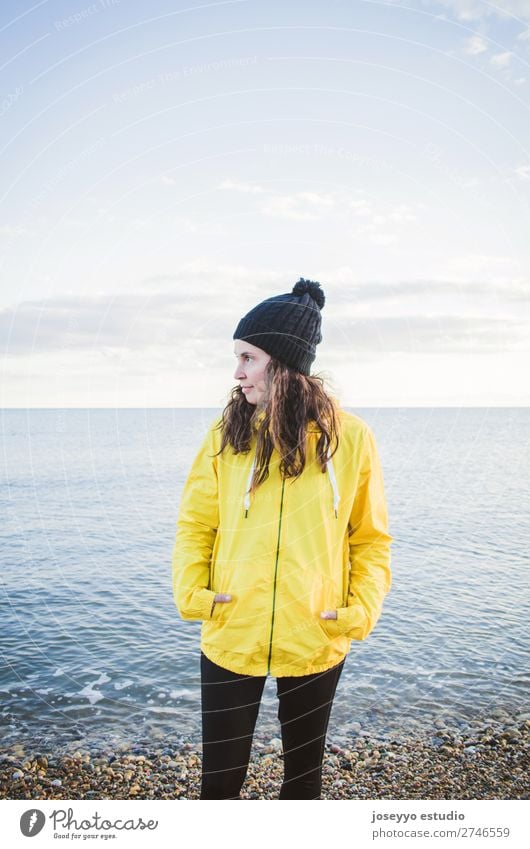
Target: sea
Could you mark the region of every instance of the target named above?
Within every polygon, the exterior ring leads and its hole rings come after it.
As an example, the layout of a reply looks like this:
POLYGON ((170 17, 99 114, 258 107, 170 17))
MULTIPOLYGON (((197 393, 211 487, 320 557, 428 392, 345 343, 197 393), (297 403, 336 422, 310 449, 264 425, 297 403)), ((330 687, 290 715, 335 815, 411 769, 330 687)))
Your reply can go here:
MULTIPOLYGON (((0 412, 0 559, 1 563, 0 748, 19 743, 28 749, 66 751, 76 746, 106 747, 200 741, 200 622, 181 621, 172 596, 171 559, 180 494, 192 461, 208 427, 220 410, 208 409, 5 409, 0 412)), ((383 469, 390 522, 393 583, 381 617, 368 640, 352 642, 332 709, 328 739, 342 744, 356 735, 374 734, 383 739, 438 732, 452 726, 464 732, 478 722, 529 717, 530 525, 530 408, 453 408, 347 408, 369 424, 375 435, 383 469)), ((255 736, 279 738, 275 678, 267 678, 255 736)))

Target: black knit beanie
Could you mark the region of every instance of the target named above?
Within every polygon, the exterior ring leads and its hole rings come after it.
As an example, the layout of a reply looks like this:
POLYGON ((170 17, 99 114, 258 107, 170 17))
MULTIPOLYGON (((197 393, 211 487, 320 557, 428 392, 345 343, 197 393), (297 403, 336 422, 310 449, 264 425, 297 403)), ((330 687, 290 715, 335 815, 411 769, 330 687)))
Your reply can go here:
POLYGON ((247 341, 304 375, 309 375, 311 366, 316 356, 316 345, 321 342, 321 310, 325 303, 325 295, 319 283, 301 278, 293 287, 292 292, 268 298, 256 306, 241 319, 232 338, 247 341))

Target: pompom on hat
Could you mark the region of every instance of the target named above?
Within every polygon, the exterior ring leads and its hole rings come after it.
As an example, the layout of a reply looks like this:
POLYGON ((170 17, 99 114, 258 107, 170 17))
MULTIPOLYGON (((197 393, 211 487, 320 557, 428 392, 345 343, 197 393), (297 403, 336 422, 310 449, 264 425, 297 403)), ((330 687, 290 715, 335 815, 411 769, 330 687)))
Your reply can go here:
POLYGON ((309 375, 312 364, 316 356, 316 345, 322 341, 321 328, 321 311, 325 303, 325 295, 319 283, 301 278, 289 293, 283 294, 266 299, 248 312, 240 321, 232 338, 247 341, 265 351, 291 368, 305 375, 309 375))

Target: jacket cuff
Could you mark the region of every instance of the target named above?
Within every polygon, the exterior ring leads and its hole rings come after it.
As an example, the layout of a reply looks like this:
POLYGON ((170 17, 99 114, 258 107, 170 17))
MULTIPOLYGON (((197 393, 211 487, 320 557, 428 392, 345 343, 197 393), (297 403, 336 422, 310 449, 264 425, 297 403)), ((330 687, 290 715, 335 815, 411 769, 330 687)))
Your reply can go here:
POLYGON ((338 634, 344 634, 354 639, 363 639, 361 635, 365 633, 368 619, 365 608, 359 601, 349 606, 337 608, 337 620, 327 620, 331 622, 335 621, 338 634))
POLYGON ((204 620, 210 620, 212 617, 216 592, 205 588, 195 589, 193 596, 193 609, 190 609, 186 618, 204 620))

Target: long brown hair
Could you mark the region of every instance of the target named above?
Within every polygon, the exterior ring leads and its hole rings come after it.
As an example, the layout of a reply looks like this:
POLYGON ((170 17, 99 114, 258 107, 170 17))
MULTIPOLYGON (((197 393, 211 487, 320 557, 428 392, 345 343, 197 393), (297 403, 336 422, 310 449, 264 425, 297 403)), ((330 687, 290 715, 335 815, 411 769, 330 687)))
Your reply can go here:
POLYGON ((252 435, 256 434, 256 466, 251 487, 251 493, 269 477, 269 463, 274 447, 281 455, 280 471, 281 477, 299 477, 305 468, 306 460, 306 436, 308 423, 314 421, 320 431, 316 453, 322 472, 326 472, 328 447, 332 456, 337 450, 340 433, 339 402, 325 391, 323 378, 317 375, 306 376, 271 357, 265 370, 266 391, 264 400, 258 405, 249 404, 239 385, 232 389, 230 399, 224 409, 218 428, 222 430, 220 454, 228 444, 235 453, 249 452, 252 435))

